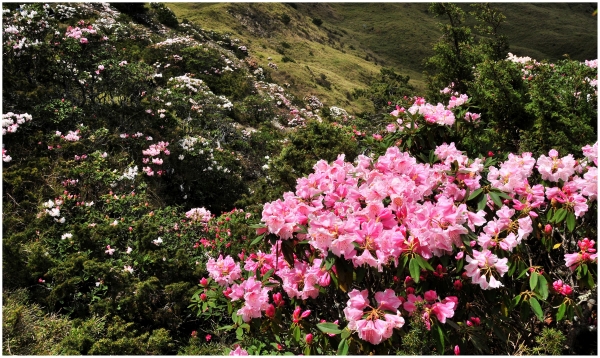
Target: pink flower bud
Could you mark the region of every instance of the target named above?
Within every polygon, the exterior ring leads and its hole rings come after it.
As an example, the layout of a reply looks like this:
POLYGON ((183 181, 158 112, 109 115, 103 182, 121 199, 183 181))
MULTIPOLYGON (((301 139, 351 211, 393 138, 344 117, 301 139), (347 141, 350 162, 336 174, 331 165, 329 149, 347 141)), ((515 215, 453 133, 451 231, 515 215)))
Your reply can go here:
POLYGON ((311 344, 313 340, 313 335, 310 333, 306 335, 305 340, 307 344, 311 344))
POLYGON ((208 281, 207 279, 203 277, 200 281, 200 285, 204 286, 204 288, 207 284, 208 286, 208 281))
POLYGON ((265 315, 270 318, 273 318, 275 315, 275 306, 273 304, 269 304, 266 309, 265 311, 265 315))
POLYGON ((552 226, 550 224, 546 224, 544 228, 545 235, 546 234, 548 235, 551 234, 552 230, 552 226))
POLYGON ((301 315, 301 318, 305 318, 309 316, 311 312, 310 310, 308 310, 304 311, 301 315))
POLYGON ((453 284, 455 289, 458 291, 459 291, 462 289, 462 285, 463 286, 461 281, 459 280, 455 280, 453 284))
POLYGON ((201 293, 203 294, 200 294, 200 297, 201 301, 206 301, 207 297, 205 293, 201 293))
POLYGON ((460 349, 458 345, 455 345, 454 350, 454 354, 456 355, 460 355, 460 349))
POLYGON ((283 306, 284 302, 282 298, 282 294, 278 292, 278 293, 273 294, 273 300, 276 306, 279 307, 283 306))

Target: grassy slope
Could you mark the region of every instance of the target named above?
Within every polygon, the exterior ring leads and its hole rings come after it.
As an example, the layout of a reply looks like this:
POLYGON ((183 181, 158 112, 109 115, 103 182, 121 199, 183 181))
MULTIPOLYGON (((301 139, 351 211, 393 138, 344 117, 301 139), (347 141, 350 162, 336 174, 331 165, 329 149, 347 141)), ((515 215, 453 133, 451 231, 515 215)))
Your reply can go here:
MULTIPOLYGON (((299 96, 315 94, 327 105, 338 105, 354 112, 370 109, 370 104, 365 101, 351 101, 347 98, 354 88, 363 88, 382 66, 391 66, 398 72, 411 77, 411 83, 419 89, 424 89, 422 61, 432 55, 432 47, 440 35, 437 25, 438 20, 427 13, 428 3, 298 3, 294 5, 279 3, 167 3, 180 19, 186 18, 206 29, 230 33, 248 45, 250 54, 266 69, 270 56, 280 69, 271 74, 276 82, 290 84, 290 91, 299 96), (316 83, 323 74, 332 85, 330 89, 316 83), (278 49, 296 62, 284 63, 278 49), (286 25, 280 20, 285 13, 292 20, 286 25), (319 28, 312 23, 314 17, 324 21, 319 28), (291 48, 283 48, 282 42, 289 44, 291 48)), ((503 31, 508 36, 512 52, 518 55, 555 61, 568 53, 571 58, 580 60, 597 58, 597 17, 592 15, 596 4, 540 3, 495 3, 507 19, 503 31)), ((470 10, 466 4, 462 4, 465 10, 470 10)))

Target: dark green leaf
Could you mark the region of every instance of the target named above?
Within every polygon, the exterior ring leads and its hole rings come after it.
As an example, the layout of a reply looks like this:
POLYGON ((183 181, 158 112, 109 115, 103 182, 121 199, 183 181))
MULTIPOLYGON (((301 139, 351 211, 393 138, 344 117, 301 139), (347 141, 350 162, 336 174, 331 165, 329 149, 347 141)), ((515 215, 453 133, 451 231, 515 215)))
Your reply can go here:
POLYGON ((484 188, 480 188, 471 193, 467 200, 468 201, 475 199, 478 196, 482 193, 483 189, 484 188))
POLYGON ((484 209, 486 205, 488 200, 488 196, 484 194, 480 198, 477 205, 477 211, 483 210, 484 209))
POLYGON ((427 270, 434 271, 434 268, 422 257, 418 255, 417 255, 413 258, 416 259, 420 267, 427 270))
POLYGON ((556 316, 556 320, 559 321, 563 319, 566 312, 567 307, 565 303, 563 302, 559 307, 556 316))
POLYGON ((539 293, 542 298, 542 299, 546 300, 548 296, 548 284, 546 278, 542 275, 540 275, 538 279, 538 288, 537 292, 539 293))
POLYGON ((350 337, 351 336, 351 332, 347 327, 343 329, 341 334, 341 338, 345 340, 346 339, 350 337))
POLYGON ((409 267, 410 275, 415 282, 417 283, 419 282, 420 272, 420 267, 418 263, 418 261, 413 258, 414 259, 411 259, 409 263, 409 267))
POLYGON ((347 339, 342 339, 339 344, 338 347, 337 355, 346 355, 348 354, 349 346, 347 339))
POLYGON ((557 223, 561 223, 566 217, 568 212, 563 208, 561 208, 557 210, 552 220, 553 222, 557 223))
POLYGON ((575 216, 573 212, 568 212, 566 219, 567 227, 570 232, 574 232, 573 231, 575 228, 575 216))
POLYGON ((270 269, 270 270, 266 272, 262 278, 262 282, 264 283, 271 277, 274 272, 274 269, 270 269))
POLYGON ((518 296, 515 296, 511 302, 511 308, 512 308, 516 307, 519 303, 522 297, 521 295, 516 295, 518 296))
POLYGON ((494 203, 498 208, 502 207, 503 204, 498 193, 490 191, 489 194, 490 197, 494 203))
POLYGON ((295 325, 293 331, 293 335, 294 339, 298 342, 300 342, 301 338, 301 332, 299 326, 295 325))
POLYGON ((444 335, 440 325, 438 324, 436 325, 437 327, 436 344, 438 349, 438 353, 441 355, 443 355, 444 351, 444 335))
POLYGON ((531 297, 529 300, 529 303, 532 309, 532 310, 536 315, 539 320, 543 322, 544 318, 543 315, 543 311, 538 301, 535 297, 531 297))

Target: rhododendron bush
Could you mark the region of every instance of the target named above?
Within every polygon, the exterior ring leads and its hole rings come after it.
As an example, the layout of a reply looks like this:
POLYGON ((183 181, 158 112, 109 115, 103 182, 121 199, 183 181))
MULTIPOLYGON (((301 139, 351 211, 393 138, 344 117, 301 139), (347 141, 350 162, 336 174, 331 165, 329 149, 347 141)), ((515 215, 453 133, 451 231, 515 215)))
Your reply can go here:
MULTIPOLYGON (((318 161, 312 174, 298 180, 295 192, 286 192, 281 199, 265 204, 257 242, 265 238, 270 244, 266 251, 218 258, 207 266, 209 276, 220 288, 212 284, 211 291, 226 301, 235 324, 224 329, 242 327, 278 341, 287 336, 293 337, 291 345, 305 346, 305 353, 323 353, 327 347, 338 347, 338 353, 394 353, 402 346, 403 336, 411 325, 422 325, 435 336, 437 353, 447 353, 457 344, 464 353, 495 353, 493 341, 506 341, 511 334, 524 334, 552 321, 560 327, 566 320, 585 325, 592 312, 578 304, 596 290, 597 264, 595 241, 585 236, 593 232, 589 226, 595 224, 597 185, 597 144, 584 147, 577 160, 572 154, 561 156, 554 150, 535 159, 530 153, 511 154, 503 161, 468 157, 451 143, 437 146, 432 163, 420 162, 410 154, 392 146, 376 160, 360 155, 354 163, 346 162, 342 154, 332 163, 318 161), (304 334, 312 334, 311 343, 304 340, 304 334), (298 317, 295 311, 308 309, 298 317)), ((238 328, 239 339, 244 333, 238 328)))

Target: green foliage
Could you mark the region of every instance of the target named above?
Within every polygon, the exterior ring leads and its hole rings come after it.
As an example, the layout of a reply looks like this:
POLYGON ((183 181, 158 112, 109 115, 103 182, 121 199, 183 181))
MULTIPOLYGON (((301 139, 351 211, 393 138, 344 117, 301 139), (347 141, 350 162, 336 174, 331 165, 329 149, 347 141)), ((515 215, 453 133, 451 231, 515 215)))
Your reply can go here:
POLYGON ((156 12, 157 16, 159 22, 167 26, 174 28, 178 27, 179 23, 174 13, 166 6, 162 3, 150 3, 151 8, 156 12))
POLYGON ((334 160, 341 154, 345 155, 346 160, 353 160, 358 154, 358 146, 356 141, 352 139, 352 134, 347 129, 337 126, 335 126, 330 123, 311 120, 306 123, 306 127, 302 127, 296 132, 290 134, 279 156, 275 157, 270 167, 269 174, 273 181, 281 185, 283 191, 293 191, 295 187, 297 178, 306 175, 311 172, 313 167, 317 161, 324 160, 329 162, 334 160))

